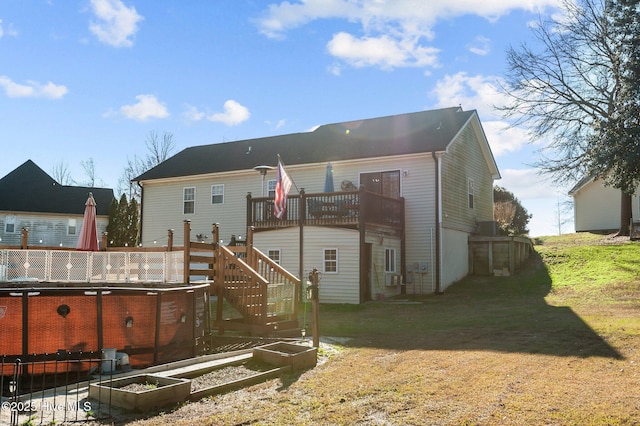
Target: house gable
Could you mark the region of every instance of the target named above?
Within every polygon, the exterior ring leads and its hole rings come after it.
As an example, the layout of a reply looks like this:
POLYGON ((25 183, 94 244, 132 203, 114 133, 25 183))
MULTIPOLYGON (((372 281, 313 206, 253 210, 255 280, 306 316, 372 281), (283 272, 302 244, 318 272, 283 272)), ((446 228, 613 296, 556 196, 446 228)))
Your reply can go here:
POLYGON ((443 226, 465 232, 475 232, 479 222, 493 221, 493 188, 494 180, 501 177, 476 113, 470 121, 447 147, 446 151, 442 157, 442 190, 443 226))
POLYGON ((35 213, 80 215, 84 213, 85 205, 89 192, 93 193, 96 203, 97 215, 107 216, 109 207, 114 197, 112 189, 61 185, 51 177, 32 161, 28 160, 0 180, 0 211, 24 212, 35 213))

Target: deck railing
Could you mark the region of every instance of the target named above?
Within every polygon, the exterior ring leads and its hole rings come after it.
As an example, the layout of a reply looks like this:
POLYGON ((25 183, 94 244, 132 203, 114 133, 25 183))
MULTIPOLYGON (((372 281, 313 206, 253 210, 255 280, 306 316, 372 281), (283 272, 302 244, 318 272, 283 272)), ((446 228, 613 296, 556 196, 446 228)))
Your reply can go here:
POLYGON ((264 229, 271 229, 298 225, 333 226, 342 226, 355 227, 371 225, 385 226, 400 230, 404 225, 404 199, 388 197, 361 189, 357 191, 327 192, 308 194, 301 190, 299 194, 289 195, 284 216, 278 219, 274 213, 274 197, 252 197, 250 193, 247 197, 247 225, 253 227, 257 230, 264 229))
POLYGON ((59 283, 177 283, 181 282, 183 274, 183 251, 159 252, 93 252, 62 250, 24 249, 6 249, 0 251, 0 282, 29 282, 33 281, 59 283))
POLYGON ((242 245, 225 247, 225 249, 241 260, 266 281, 266 315, 269 317, 277 317, 285 319, 297 319, 297 301, 299 296, 300 286, 300 279, 292 274, 265 254, 253 246, 252 242, 253 238, 253 229, 249 228, 247 234, 248 245, 242 245))

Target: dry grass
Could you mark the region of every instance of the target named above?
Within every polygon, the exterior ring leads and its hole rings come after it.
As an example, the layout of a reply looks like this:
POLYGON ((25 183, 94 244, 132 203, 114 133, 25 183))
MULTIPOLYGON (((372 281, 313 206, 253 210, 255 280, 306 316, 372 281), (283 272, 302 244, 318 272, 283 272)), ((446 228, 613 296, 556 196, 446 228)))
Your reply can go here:
MULTIPOLYGON (((352 338, 333 352, 323 351, 323 362, 314 369, 182 406, 172 411, 132 423, 137 425, 192 424, 227 425, 351 424, 374 425, 631 425, 640 424, 640 288, 640 267, 624 263, 624 268, 636 268, 624 282, 600 280, 595 290, 586 284, 563 285, 553 282, 553 276, 564 263, 558 259, 573 259, 572 243, 547 241, 538 248, 544 260, 550 249, 559 263, 546 265, 537 257, 525 271, 511 278, 470 278, 451 287, 444 296, 416 297, 402 303, 373 303, 362 306, 322 306, 321 325, 324 334, 352 338)), ((608 251, 594 253, 600 256, 611 255, 611 245, 594 244, 608 251)), ((636 258, 640 257, 640 247, 634 247, 636 258)))

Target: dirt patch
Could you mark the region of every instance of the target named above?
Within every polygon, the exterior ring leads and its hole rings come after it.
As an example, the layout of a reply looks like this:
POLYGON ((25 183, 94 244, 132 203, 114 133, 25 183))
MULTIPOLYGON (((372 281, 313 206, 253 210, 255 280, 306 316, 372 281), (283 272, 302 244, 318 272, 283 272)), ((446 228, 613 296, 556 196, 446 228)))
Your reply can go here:
POLYGON ((225 367, 191 378, 191 391, 193 392, 209 388, 239 380, 256 375, 257 373, 267 371, 274 368, 273 366, 251 360, 240 365, 234 365, 225 367))

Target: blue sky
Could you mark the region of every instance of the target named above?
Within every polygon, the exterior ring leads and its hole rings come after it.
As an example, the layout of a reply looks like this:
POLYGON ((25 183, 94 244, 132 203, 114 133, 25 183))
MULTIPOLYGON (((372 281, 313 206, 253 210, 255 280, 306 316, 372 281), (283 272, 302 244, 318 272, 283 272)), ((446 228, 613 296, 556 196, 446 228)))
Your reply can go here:
MULTIPOLYGON (((505 50, 533 40, 529 26, 541 16, 555 13, 559 0, 293 0, 285 1, 250 0, 3 0, 0 6, 0 124, 3 151, 0 176, 4 176, 29 158, 51 175, 56 167, 65 164, 76 183, 87 182, 81 163, 93 159, 98 185, 116 189, 128 159, 147 156, 145 141, 150 132, 172 132, 176 152, 190 146, 305 131, 324 124, 460 105, 466 110, 477 109, 503 178, 496 183, 513 192, 534 216, 530 223, 531 236, 558 234, 557 204, 565 199, 567 188, 558 188, 532 168, 540 145, 529 143, 525 129, 509 128, 493 108, 505 100, 496 88, 506 69, 505 50)), ((563 232, 574 232, 571 223, 563 225, 563 232)))

